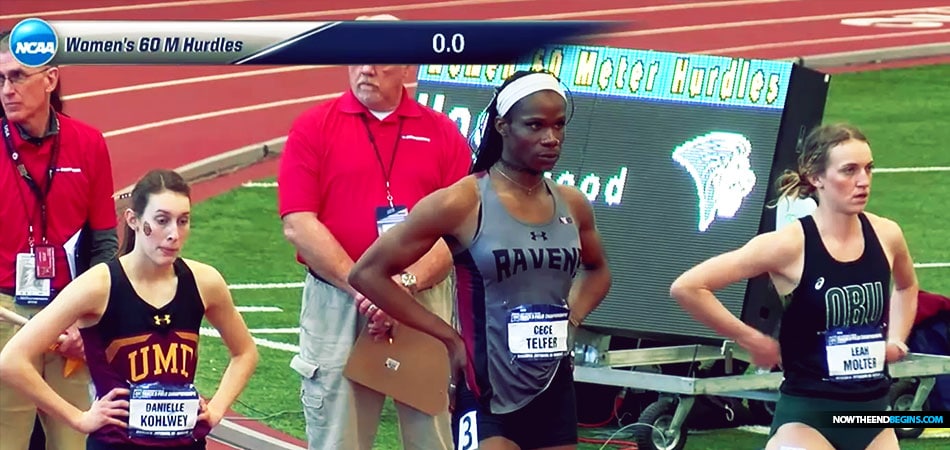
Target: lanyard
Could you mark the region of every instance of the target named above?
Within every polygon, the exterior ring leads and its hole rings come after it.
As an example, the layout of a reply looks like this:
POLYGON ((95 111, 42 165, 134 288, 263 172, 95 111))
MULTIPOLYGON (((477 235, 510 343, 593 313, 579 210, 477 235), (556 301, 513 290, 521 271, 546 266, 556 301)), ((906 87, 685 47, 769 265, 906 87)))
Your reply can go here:
POLYGON ((361 115, 361 117, 367 132, 368 138, 373 147, 383 174, 386 190, 387 198, 390 208, 394 208, 393 197, 390 188, 390 180, 395 161, 396 155, 401 137, 401 132, 403 124, 402 118, 399 119, 396 137, 392 153, 389 169, 387 170, 383 162, 382 157, 374 137, 370 129, 369 123, 365 115, 361 115))
MULTIPOLYGON (((5 145, 9 156, 14 164, 17 171, 26 183, 35 196, 40 209, 40 217, 41 235, 44 245, 47 240, 47 208, 46 201, 50 191, 55 171, 55 164, 57 159, 59 147, 59 133, 54 137, 47 169, 47 181, 45 185, 45 191, 41 190, 39 186, 27 170, 20 158, 20 156, 13 143, 10 129, 10 125, 6 118, 2 118, 2 125, 5 145)), ((26 208, 26 203, 24 202, 25 211, 30 218, 29 231, 29 245, 31 249, 34 247, 33 224, 32 216, 26 208)))

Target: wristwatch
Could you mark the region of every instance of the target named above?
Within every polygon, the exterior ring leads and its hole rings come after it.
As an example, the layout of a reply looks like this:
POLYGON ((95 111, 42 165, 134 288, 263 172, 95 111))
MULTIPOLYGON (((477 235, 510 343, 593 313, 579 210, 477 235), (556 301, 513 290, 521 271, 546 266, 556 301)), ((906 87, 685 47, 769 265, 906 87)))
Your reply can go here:
POLYGON ((406 288, 412 293, 416 292, 417 279, 415 275, 411 273, 407 272, 403 272, 400 276, 400 280, 402 285, 406 288))

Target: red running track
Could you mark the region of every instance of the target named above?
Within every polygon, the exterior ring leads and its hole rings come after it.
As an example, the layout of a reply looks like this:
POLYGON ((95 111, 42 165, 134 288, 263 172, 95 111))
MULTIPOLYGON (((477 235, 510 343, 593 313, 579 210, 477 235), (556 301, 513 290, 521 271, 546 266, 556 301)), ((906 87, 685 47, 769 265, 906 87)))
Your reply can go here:
MULTIPOLYGON (((181 0, 177 1, 139 0, 7 0, 0 3, 0 28, 8 29, 25 17, 39 17, 49 20, 216 20, 239 19, 300 20, 346 20, 363 14, 392 13, 404 19, 425 20, 515 19, 622 20, 632 25, 599 37, 594 43, 619 47, 704 53, 755 58, 781 58, 950 41, 950 22, 928 27, 843 26, 841 19, 879 17, 938 12, 950 18, 950 10, 942 0, 866 0, 862 2, 813 0, 733 0, 685 2, 681 0, 558 0, 350 0, 344 9, 335 0, 181 0)), ((343 67, 289 67, 75 66, 62 69, 67 111, 104 131, 111 151, 117 190, 129 185, 151 167, 177 167, 230 150, 284 136, 294 117, 315 103, 335 96, 347 86, 343 67)), ((275 175, 276 161, 271 161, 195 186, 195 196, 198 201, 229 189, 242 182, 275 175)), ((946 56, 909 63, 940 63, 950 61, 946 56)))

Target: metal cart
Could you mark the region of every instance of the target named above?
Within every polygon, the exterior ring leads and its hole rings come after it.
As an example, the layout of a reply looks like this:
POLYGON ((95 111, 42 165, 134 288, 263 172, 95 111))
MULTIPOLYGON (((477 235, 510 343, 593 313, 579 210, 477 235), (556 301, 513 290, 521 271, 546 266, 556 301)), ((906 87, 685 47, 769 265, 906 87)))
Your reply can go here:
MULTIPOLYGON (((679 450, 684 448, 687 436, 684 424, 698 396, 730 397, 774 403, 778 398, 778 389, 783 379, 782 372, 761 372, 699 378, 657 373, 648 369, 657 366, 680 363, 724 361, 726 373, 734 373, 733 366, 736 361, 751 362, 748 353, 732 341, 724 341, 721 346, 697 344, 623 350, 607 350, 610 336, 596 334, 580 329, 576 339, 574 376, 576 382, 646 390, 661 393, 660 398, 642 410, 638 422, 649 426, 638 426, 634 430, 639 450, 679 450)), ((892 408, 920 412, 936 381, 935 376, 950 373, 950 356, 911 353, 901 362, 889 365, 889 372, 893 378, 904 381, 898 392, 892 392, 892 408)), ((897 431, 903 437, 916 437, 923 429, 908 428, 897 431)))

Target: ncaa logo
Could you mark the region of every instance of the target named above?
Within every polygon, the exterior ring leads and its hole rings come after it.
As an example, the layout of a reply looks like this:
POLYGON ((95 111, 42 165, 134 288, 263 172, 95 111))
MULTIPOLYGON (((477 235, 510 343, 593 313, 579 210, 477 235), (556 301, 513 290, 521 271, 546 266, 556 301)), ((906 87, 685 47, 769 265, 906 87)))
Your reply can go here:
POLYGON ((13 57, 21 64, 28 67, 39 67, 48 64, 55 56, 58 46, 58 38, 52 27, 42 19, 30 18, 19 22, 10 33, 10 50, 13 57))

